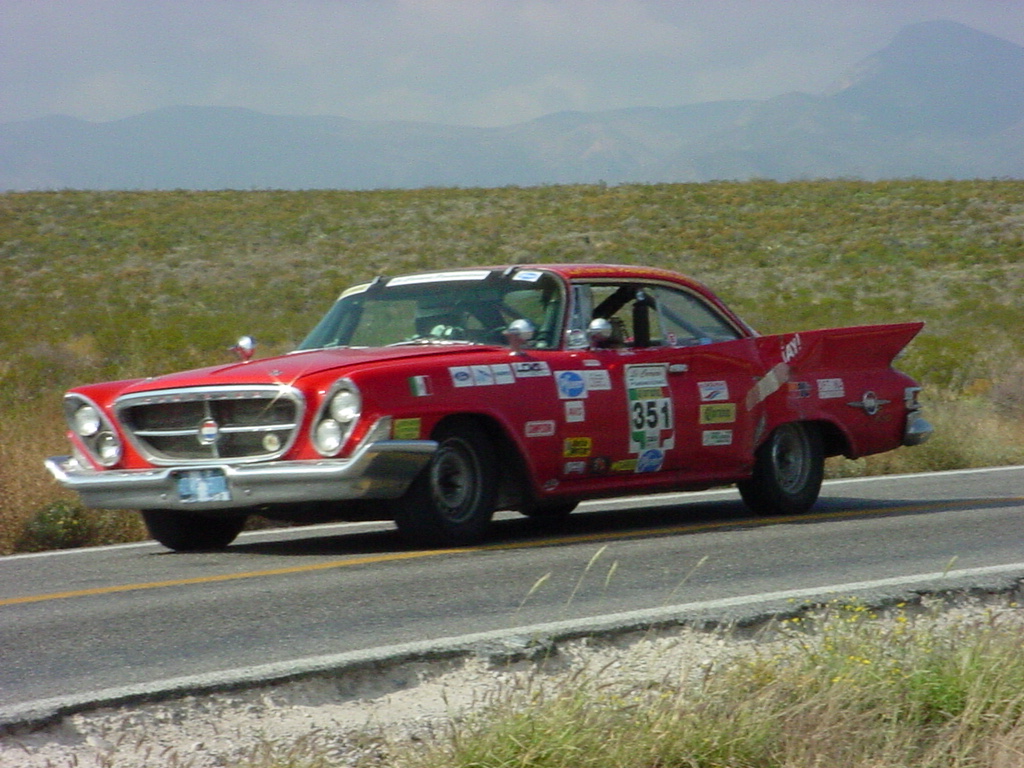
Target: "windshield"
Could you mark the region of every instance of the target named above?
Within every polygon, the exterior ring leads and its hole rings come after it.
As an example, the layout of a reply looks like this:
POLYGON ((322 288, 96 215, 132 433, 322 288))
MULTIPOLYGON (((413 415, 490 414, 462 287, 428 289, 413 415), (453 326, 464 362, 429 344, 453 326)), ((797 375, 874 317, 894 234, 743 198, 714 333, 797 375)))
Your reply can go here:
POLYGON ((379 347, 404 344, 472 344, 509 345, 503 333, 512 321, 525 318, 537 329, 525 347, 544 348, 558 346, 565 302, 562 282, 552 274, 538 270, 524 270, 506 274, 500 271, 476 270, 416 275, 377 281, 347 290, 298 348, 304 350, 346 346, 353 347, 379 347))

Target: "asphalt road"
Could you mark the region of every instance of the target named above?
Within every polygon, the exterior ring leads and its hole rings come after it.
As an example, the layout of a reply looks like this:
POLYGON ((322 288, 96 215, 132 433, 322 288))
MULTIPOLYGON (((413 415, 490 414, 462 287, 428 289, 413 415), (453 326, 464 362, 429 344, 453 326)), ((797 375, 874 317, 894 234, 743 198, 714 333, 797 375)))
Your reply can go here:
POLYGON ((463 550, 425 551, 404 548, 390 525, 342 525, 245 534, 224 553, 174 554, 153 543, 0 558, 0 724, 106 701, 132 700, 153 691, 221 686, 292 675, 402 654, 428 654, 490 643, 507 648, 536 639, 680 620, 736 620, 836 596, 865 595, 869 600, 951 588, 1003 589, 1024 577, 1024 467, 828 482, 813 513, 796 518, 751 518, 733 490, 588 503, 554 528, 510 514, 499 519, 492 544, 463 550))

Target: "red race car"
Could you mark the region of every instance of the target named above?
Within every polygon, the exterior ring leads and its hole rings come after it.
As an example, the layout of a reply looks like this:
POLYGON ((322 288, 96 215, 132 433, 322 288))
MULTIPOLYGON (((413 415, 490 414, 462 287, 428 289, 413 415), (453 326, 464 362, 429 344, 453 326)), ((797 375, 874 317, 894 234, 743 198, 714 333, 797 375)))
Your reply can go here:
POLYGON ((920 415, 917 382, 892 368, 893 358, 923 327, 917 322, 758 335, 704 286, 679 274, 659 269, 588 264, 517 266, 453 270, 378 279, 346 290, 294 353, 253 361, 251 341, 240 342, 241 362, 158 377, 77 387, 63 398, 74 455, 46 460, 51 473, 92 508, 139 508, 154 539, 174 550, 223 548, 235 538, 250 513, 294 521, 390 519, 415 543, 454 546, 484 539, 495 509, 511 509, 530 516, 567 515, 581 499, 736 484, 751 510, 767 514, 804 512, 818 498, 826 456, 857 457, 924 442, 932 428, 920 415))

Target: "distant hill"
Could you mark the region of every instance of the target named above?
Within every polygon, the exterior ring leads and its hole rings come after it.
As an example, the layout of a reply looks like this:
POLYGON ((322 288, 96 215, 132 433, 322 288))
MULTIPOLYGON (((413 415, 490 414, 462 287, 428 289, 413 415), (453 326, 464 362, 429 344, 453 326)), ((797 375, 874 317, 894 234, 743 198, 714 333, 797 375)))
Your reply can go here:
POLYGON ((669 108, 642 108, 589 113, 558 113, 517 125, 489 129, 402 122, 367 122, 334 117, 271 116, 240 108, 173 107, 101 124, 60 116, 0 124, 0 189, 214 189, 411 188, 429 186, 489 187, 565 183, 679 182, 721 179, 884 178, 913 177, 933 179, 1024 178, 1024 47, 953 22, 937 21, 907 26, 884 48, 856 66, 834 91, 817 95, 792 93, 763 101, 714 102, 669 108))

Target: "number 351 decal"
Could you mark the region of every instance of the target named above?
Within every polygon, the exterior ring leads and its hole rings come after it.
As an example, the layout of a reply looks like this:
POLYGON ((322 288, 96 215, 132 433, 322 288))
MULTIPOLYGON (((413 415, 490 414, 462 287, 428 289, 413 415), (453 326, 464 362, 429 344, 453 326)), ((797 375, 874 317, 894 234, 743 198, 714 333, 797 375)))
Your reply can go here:
POLYGON ((631 423, 629 452, 636 454, 652 449, 669 450, 674 447, 674 429, 672 400, 667 378, 667 364, 625 365, 625 383, 631 423))

